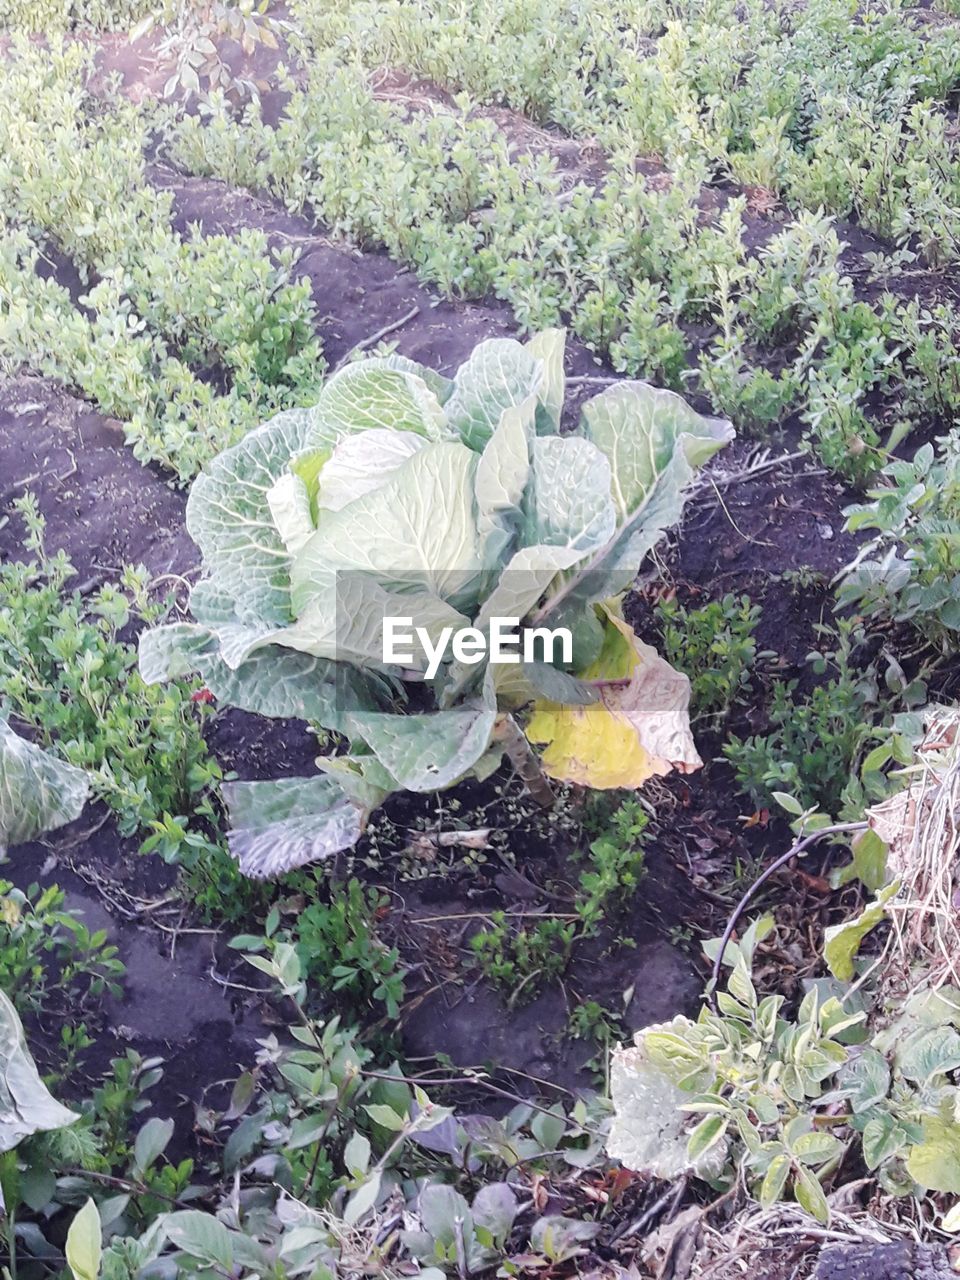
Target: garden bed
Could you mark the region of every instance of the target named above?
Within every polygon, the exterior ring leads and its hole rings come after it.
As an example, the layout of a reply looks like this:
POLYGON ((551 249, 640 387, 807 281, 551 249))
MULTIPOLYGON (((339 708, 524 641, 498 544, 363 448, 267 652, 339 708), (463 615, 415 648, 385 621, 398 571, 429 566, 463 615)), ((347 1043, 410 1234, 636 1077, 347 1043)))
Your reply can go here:
MULTIPOLYGON (((538 808, 510 766, 435 794, 392 794, 353 846, 265 885, 240 877, 227 852, 220 782, 301 778, 344 743, 305 724, 220 705, 201 679, 178 671, 168 694, 135 685, 145 711, 119 726, 129 741, 97 757, 69 707, 90 693, 48 598, 42 657, 69 673, 32 718, 15 670, 0 687, 24 736, 97 773, 100 790, 79 819, 13 850, 4 872, 18 891, 58 883, 68 909, 117 947, 126 973, 71 1008, 68 991, 22 1010, 32 1049, 64 1100, 84 1103, 121 1059, 165 1062, 149 1096, 151 1114, 176 1121, 166 1160, 225 1161, 289 1034, 338 1027, 376 1055, 367 1084, 402 1072, 477 1124, 464 1148, 436 1139, 474 1194, 471 1148, 495 1115, 541 1145, 518 1158, 524 1215, 557 1214, 591 1229, 556 1254, 525 1226, 509 1274, 572 1275, 588 1256, 595 1275, 733 1276, 740 1259, 760 1261, 764 1278, 809 1275, 822 1238, 881 1240, 913 1220, 867 1178, 836 1183, 832 1237, 818 1200, 791 1181, 797 1201, 736 1218, 746 1162, 728 1187, 693 1163, 658 1178, 608 1161, 583 1099, 608 1090, 611 1047, 652 1025, 697 1014, 710 967, 703 953, 762 869, 790 847, 797 812, 862 817, 894 755, 864 780, 864 759, 922 699, 954 700, 959 669, 951 639, 919 637, 911 618, 839 606, 836 582, 866 539, 845 521, 883 465, 941 437, 960 401, 956 371, 957 277, 906 178, 896 192, 919 225, 895 250, 891 214, 866 181, 837 218, 813 212, 817 167, 764 171, 764 156, 698 133, 691 166, 671 123, 655 155, 631 80, 603 71, 605 100, 572 75, 563 94, 509 77, 466 107, 456 91, 487 74, 455 42, 419 58, 398 9, 391 37, 307 4, 306 26, 287 46, 218 48, 242 96, 245 77, 263 77, 262 96, 240 113, 216 99, 201 110, 157 31, 130 45, 122 35, 80 36, 98 67, 62 120, 64 86, 85 80, 71 41, 34 99, 28 52, 5 46, 13 105, 0 124, 13 158, 0 184, 12 201, 0 273, 0 338, 0 567, 31 562, 29 589, 0 578, 0 622, 56 580, 58 551, 73 565, 57 592, 102 659, 92 673, 102 716, 135 683, 137 635, 159 621, 185 618, 203 560, 186 527, 187 488, 201 470, 260 421, 314 402, 331 377, 365 354, 388 352, 451 378, 483 341, 568 323, 562 436, 574 434, 584 402, 626 377, 680 390, 698 412, 733 418, 739 437, 695 476, 680 524, 655 545, 624 601, 625 622, 692 679, 692 728, 703 768, 650 779, 637 798, 559 784, 553 810, 538 808), (58 159, 34 172, 17 111, 31 128, 56 134, 58 159), (111 759, 135 759, 138 733, 156 758, 143 796, 111 759), (293 939, 304 973, 302 991, 269 965, 293 939), (87 1037, 58 1079, 66 1026, 87 1037), (575 1172, 541 1174, 539 1161, 573 1152, 575 1172), (162 792, 166 751, 191 765, 162 792), (76 190, 55 169, 76 152, 76 190), (785 1256, 772 1261, 767 1236, 782 1229, 785 1256)), ((739 922, 774 907, 777 929, 753 957, 752 982, 793 1010, 821 977, 824 933, 860 910, 861 893, 840 870, 847 848, 826 844, 780 870, 739 922)), ((323 1076, 331 1113, 287 1159, 311 1213, 363 1194, 365 1168, 348 1185, 325 1165, 331 1123, 333 1162, 343 1162, 367 1123, 340 1117, 350 1087, 323 1076)), ((363 1264, 343 1262, 358 1241, 344 1233, 341 1276, 376 1274, 378 1249, 414 1201, 384 1197, 378 1175, 363 1264)), ((451 1255, 440 1262, 464 1278, 491 1269, 451 1255)), ((937 93, 949 80, 945 54, 925 70, 937 93)), ((899 139, 921 179, 923 162, 907 129, 899 139)), ((182 1210, 179 1183, 160 1194, 182 1210)), ((637 49, 653 58, 663 31, 637 49)))

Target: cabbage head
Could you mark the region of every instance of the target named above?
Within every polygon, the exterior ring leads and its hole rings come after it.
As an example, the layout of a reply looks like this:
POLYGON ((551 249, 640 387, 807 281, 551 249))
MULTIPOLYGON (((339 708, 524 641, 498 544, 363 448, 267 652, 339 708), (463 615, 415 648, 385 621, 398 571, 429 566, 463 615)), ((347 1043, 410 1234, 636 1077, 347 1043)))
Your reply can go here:
POLYGON ((638 787, 649 776, 700 765, 688 730, 689 683, 636 637, 620 612, 618 596, 633 582, 642 559, 681 515, 683 495, 697 468, 734 436, 729 422, 697 415, 680 396, 637 381, 617 381, 583 405, 576 431, 562 435, 564 333, 551 329, 523 344, 506 338, 483 341, 450 380, 398 355, 358 360, 333 373, 314 407, 284 411, 215 458, 191 488, 186 525, 202 554, 203 571, 189 598, 193 620, 156 628, 140 637, 140 672, 152 682, 198 673, 219 703, 272 717, 297 717, 342 736, 343 753, 322 756, 312 777, 226 783, 223 793, 230 816, 229 846, 245 874, 268 877, 328 856, 356 842, 370 813, 394 791, 430 792, 494 771, 506 752, 537 795, 544 797, 544 776, 595 787, 638 787), (573 648, 514 664, 470 661, 448 647, 439 666, 429 660, 442 637, 471 626, 486 636, 493 618, 520 618, 522 630, 566 628, 573 648), (384 660, 384 620, 410 618, 415 638, 401 662, 384 660))

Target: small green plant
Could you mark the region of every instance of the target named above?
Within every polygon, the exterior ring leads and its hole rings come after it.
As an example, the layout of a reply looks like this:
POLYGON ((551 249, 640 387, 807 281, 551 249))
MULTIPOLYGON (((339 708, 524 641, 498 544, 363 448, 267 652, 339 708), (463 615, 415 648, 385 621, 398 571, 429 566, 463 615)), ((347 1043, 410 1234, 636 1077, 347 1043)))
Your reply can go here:
POLYGON ((697 607, 681 604, 676 597, 658 602, 656 608, 665 656, 689 677, 691 682, 691 711, 693 719, 722 719, 741 700, 749 685, 758 655, 754 633, 761 619, 761 606, 752 604, 748 596, 727 595, 697 607))
POLYGON ((490 927, 471 937, 470 946, 484 974, 497 985, 511 992, 510 1005, 531 1000, 545 984, 565 971, 576 934, 576 924, 553 917, 540 920, 530 925, 509 923, 505 912, 500 911, 490 914, 490 927))
MULTIPOLYGON (((283 926, 283 903, 274 905, 266 918, 264 938, 241 934, 230 944, 256 957, 273 955, 279 945, 294 945, 307 991, 325 995, 330 991, 338 993, 350 1016, 357 1016, 372 1006, 382 1005, 389 1019, 397 1019, 404 996, 404 976, 397 949, 387 947, 378 935, 378 917, 388 909, 390 898, 352 878, 344 887, 332 881, 329 885, 329 902, 312 901, 306 906, 298 906, 292 924, 283 926)), ((315 894, 319 882, 305 875, 315 894)))
POLYGON ((613 812, 603 831, 589 846, 588 865, 580 874, 576 908, 586 933, 594 933, 607 915, 620 915, 628 909, 644 872, 644 838, 650 819, 638 801, 624 800, 613 812))
MULTIPOLYGON (((633 1168, 670 1179, 686 1171, 722 1187, 743 1176, 762 1207, 793 1198, 823 1224, 830 1219, 827 1195, 851 1147, 858 1147, 864 1163, 889 1195, 918 1195, 931 1188, 960 1194, 960 1181, 953 1158, 960 1130, 950 1104, 957 1090, 953 1081, 960 1066, 960 1036, 954 1027, 960 994, 954 986, 915 995, 897 1013, 891 1025, 870 1036, 863 995, 837 998, 812 981, 792 1017, 781 994, 759 995, 751 976, 757 946, 775 929, 771 915, 751 923, 738 942, 727 942, 722 961, 732 969, 725 990, 719 990, 696 1022, 682 1016, 639 1032, 634 1047, 616 1051, 612 1066, 612 1095, 616 1112, 608 1150, 633 1168)), ((852 920, 840 929, 855 929, 858 944, 864 931, 852 920)), ((896 890, 892 885, 881 898, 874 924, 882 917, 882 901, 896 890)), ((715 959, 720 943, 715 939, 705 950, 715 959)))
POLYGON ((44 888, 32 883, 24 893, 7 880, 0 880, 0 987, 21 1011, 41 1012, 50 1008, 50 1002, 56 998, 63 1012, 69 1006, 72 1017, 94 1004, 106 993, 118 998, 124 968, 115 945, 108 943, 105 929, 91 932, 78 914, 65 908, 65 893, 55 884, 44 888))
POLYGON ((738 784, 761 806, 775 803, 774 792, 788 792, 803 809, 818 809, 835 816, 858 811, 865 797, 858 770, 871 744, 884 735, 883 721, 890 718, 895 701, 907 709, 925 696, 921 681, 908 686, 895 663, 888 668, 889 689, 882 689, 875 662, 856 661, 868 637, 859 621, 840 619, 835 633, 824 627, 824 633, 836 635, 836 649, 808 655, 812 671, 821 681, 806 695, 799 693, 796 680, 774 684, 766 710, 771 730, 742 739, 732 734, 722 750, 735 769, 738 784))
POLYGON ((838 604, 855 607, 860 614, 912 625, 942 651, 953 651, 960 625, 960 441, 955 432, 938 442, 936 451, 931 443, 921 447, 910 461, 894 461, 883 472, 881 484, 868 493, 869 502, 846 509, 847 527, 851 532, 874 531, 874 535, 848 567, 838 593, 838 604))

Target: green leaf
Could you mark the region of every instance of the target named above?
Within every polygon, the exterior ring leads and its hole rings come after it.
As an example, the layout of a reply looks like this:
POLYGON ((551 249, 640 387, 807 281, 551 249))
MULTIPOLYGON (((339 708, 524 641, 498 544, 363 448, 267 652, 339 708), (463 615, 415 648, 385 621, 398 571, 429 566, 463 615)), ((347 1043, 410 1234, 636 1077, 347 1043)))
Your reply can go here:
POLYGON ((501 1249, 509 1236, 518 1211, 516 1196, 508 1184, 504 1182, 488 1182, 483 1185, 475 1196, 472 1207, 472 1215, 475 1229, 484 1228, 489 1231, 495 1246, 501 1249))
POLYGON ((436 397, 441 405, 445 404, 453 390, 453 380, 396 352, 393 352, 385 356, 368 358, 365 362, 369 365, 382 368, 397 370, 403 373, 411 374, 423 380, 436 397))
POLYGON ((583 405, 581 433, 606 456, 610 467, 610 496, 614 505, 615 523, 611 536, 572 573, 560 580, 537 615, 537 620, 571 595, 585 602, 603 599, 625 589, 634 579, 639 564, 669 526, 675 524, 681 515, 684 491, 699 466, 734 437, 730 422, 698 416, 680 397, 641 382, 621 381, 583 405))
POLYGON ((366 1104, 364 1109, 373 1121, 389 1131, 398 1132, 404 1129, 408 1122, 406 1116, 398 1114, 393 1108, 385 1104, 366 1104))
POLYGON ((874 901, 866 906, 857 918, 826 928, 824 936, 824 959, 832 974, 841 981, 850 981, 854 975, 854 959, 865 936, 885 918, 885 904, 898 890, 899 884, 895 883, 882 889, 874 901))
POLYGON ((887 1097, 891 1080, 889 1067, 884 1056, 872 1047, 866 1047, 854 1056, 844 1069, 840 1084, 845 1095, 849 1097, 854 1114, 863 1114, 887 1097))
POLYGON ((779 1154, 772 1159, 761 1184, 758 1199, 762 1207, 768 1208, 781 1199, 788 1175, 791 1169, 791 1163, 789 1157, 784 1154, 779 1154))
POLYGON ((319 476, 318 504, 322 510, 338 511, 356 499, 376 489, 406 461, 423 447, 426 442, 422 437, 410 431, 400 431, 376 428, 344 437, 335 447, 319 476))
POLYGON ((9 845, 19 844, 76 819, 82 811, 89 792, 89 784, 86 772, 68 764, 17 735, 0 712, 0 856, 9 845))
POLYGON ((908 1172, 925 1190, 947 1192, 960 1196, 960 1124, 935 1116, 924 1116, 922 1122, 923 1141, 909 1150, 906 1162, 908 1172))
POLYGON ((180 622, 142 631, 139 638, 139 672, 145 683, 156 684, 189 676, 199 670, 203 659, 209 659, 216 654, 218 646, 217 636, 207 627, 187 622, 180 622))
POLYGON ((267 498, 270 513, 281 540, 288 554, 293 555, 306 543, 315 531, 314 508, 308 486, 300 476, 291 470, 282 474, 268 491, 267 498))
POLYGON ((369 1174, 364 1182, 351 1196, 347 1202, 343 1214, 344 1220, 349 1226, 357 1225, 374 1206, 379 1195, 381 1183, 381 1172, 376 1169, 369 1174))
POLYGON ((345 1168, 356 1178, 366 1173, 369 1166, 371 1151, 370 1142, 361 1132, 355 1131, 345 1146, 343 1156, 345 1168))
POLYGON ((843 1150, 843 1144, 831 1134, 819 1131, 811 1131, 800 1135, 790 1143, 790 1151, 807 1166, 818 1166, 833 1159, 843 1150))
POLYGON ((793 1183, 794 1194, 799 1204, 813 1217, 823 1225, 828 1225, 830 1216, 829 1209, 823 1189, 818 1178, 806 1168, 800 1167, 796 1171, 793 1183))
POLYGON ((79 1116, 56 1101, 50 1094, 40 1077, 27 1045, 22 1025, 12 1002, 0 990, 0 1152, 10 1151, 25 1138, 37 1132, 59 1129, 75 1123, 79 1116))
POLYGON ((897 1052, 897 1064, 902 1075, 908 1080, 921 1084, 928 1084, 936 1075, 955 1071, 960 1065, 960 1035, 951 1027, 936 1027, 911 1035, 897 1052))
POLYGON ((488 748, 496 714, 496 707, 492 700, 471 699, 449 710, 412 715, 374 714, 355 714, 350 721, 352 732, 364 740, 399 786, 415 792, 431 792, 448 786, 463 776, 488 748))
POLYGON ((874 830, 868 829, 856 835, 851 845, 854 872, 870 892, 877 892, 886 884, 887 874, 887 846, 874 830))
POLYGON ((730 1117, 711 1113, 698 1123, 691 1133, 688 1141, 687 1152, 691 1165, 697 1165, 702 1159, 725 1135, 730 1117))
POLYGON ((136 1136, 134 1147, 134 1167, 137 1172, 142 1173, 149 1169, 166 1148, 172 1138, 174 1130, 174 1120, 151 1117, 144 1124, 136 1136))
POLYGON ((505 409, 478 461, 475 476, 475 493, 483 566, 497 567, 516 537, 522 516, 521 505, 530 474, 530 456, 536 400, 532 395, 519 405, 505 409))
POLYGON ((102 1256, 101 1225, 99 1213, 93 1198, 88 1198, 82 1208, 75 1214, 68 1231, 65 1246, 66 1259, 75 1280, 98 1280, 102 1256))
POLYGON ((906 1137, 898 1125, 894 1116, 886 1112, 880 1112, 869 1119, 864 1127, 862 1135, 862 1144, 864 1159, 868 1169, 875 1170, 885 1161, 895 1155, 905 1145, 906 1137))
POLYGON ((544 383, 544 363, 531 350, 512 339, 489 339, 479 344, 468 359, 458 370, 454 380, 454 388, 445 406, 448 425, 469 448, 478 452, 485 447, 506 409, 519 406, 532 395, 539 393, 544 383))
POLYGON ((603 453, 592 443, 579 437, 548 436, 536 439, 533 443, 530 481, 523 496, 523 524, 521 532, 523 543, 528 546, 555 546, 569 549, 583 556, 600 548, 610 540, 616 527, 616 515, 610 494, 611 480, 610 465, 603 453))
POLYGON ((194 482, 187 504, 186 516, 187 530, 202 552, 205 574, 215 581, 217 590, 230 595, 239 609, 276 626, 289 621, 289 555, 273 519, 268 496, 277 480, 286 473, 290 459, 310 445, 318 429, 314 412, 300 409, 285 411, 248 434, 241 442, 217 456, 194 482))
POLYGON ((436 1241, 444 1245, 453 1244, 461 1232, 461 1238, 470 1240, 473 1230, 473 1221, 469 1206, 464 1198, 452 1187, 446 1184, 426 1183, 419 1197, 419 1211, 424 1230, 436 1241))
POLYGON ((373 357, 346 365, 327 380, 314 411, 322 424, 327 438, 375 429, 412 433, 431 439, 438 439, 444 427, 444 412, 434 392, 420 376, 373 357))
POLYGON ((772 791, 771 794, 774 799, 787 813, 796 816, 800 816, 804 811, 803 807, 799 800, 791 794, 783 791, 772 791))
POLYGON ((538 432, 559 432, 565 396, 565 384, 564 361, 566 332, 561 327, 540 331, 526 342, 526 350, 541 361, 543 365, 542 379, 538 393, 537 424, 538 432))
POLYGON ((164 1229, 168 1239, 178 1249, 202 1263, 230 1272, 234 1265, 234 1234, 213 1215, 197 1210, 183 1210, 171 1213, 164 1219, 164 1229))
POLYGON ((472 613, 480 583, 480 546, 475 522, 473 493, 477 456, 458 443, 427 444, 392 473, 379 488, 364 495, 322 521, 319 529, 292 562, 292 607, 300 620, 317 592, 330 592, 334 576, 348 572, 370 574, 395 593, 429 592, 472 613))
POLYGON ((244 874, 256 879, 275 876, 314 861, 322 860, 355 843, 362 831, 364 818, 361 808, 346 794, 334 777, 322 774, 316 777, 279 779, 273 781, 233 782, 224 784, 222 794, 230 816, 231 827, 227 834, 229 848, 244 874))

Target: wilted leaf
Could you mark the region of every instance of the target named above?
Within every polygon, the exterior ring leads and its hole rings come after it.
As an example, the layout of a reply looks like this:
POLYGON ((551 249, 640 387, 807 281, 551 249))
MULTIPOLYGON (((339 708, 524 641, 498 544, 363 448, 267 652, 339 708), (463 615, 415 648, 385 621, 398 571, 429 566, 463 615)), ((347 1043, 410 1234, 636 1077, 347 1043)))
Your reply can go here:
POLYGON ((316 777, 279 779, 274 781, 234 782, 224 784, 222 791, 232 824, 227 834, 229 848, 244 874, 254 878, 274 876, 314 861, 321 860, 355 843, 363 829, 364 817, 362 809, 348 797, 332 776, 322 774, 316 777))
POLYGON ((716 1176, 723 1167, 726 1157, 726 1144, 723 1140, 712 1143, 701 1158, 691 1161, 687 1145, 688 1135, 684 1128, 686 1115, 679 1109, 691 1099, 665 1073, 651 1063, 643 1038, 651 1033, 677 1031, 682 1038, 682 1020, 646 1028, 637 1035, 635 1046, 616 1049, 612 1054, 610 1085, 614 1114, 607 1146, 608 1154, 632 1170, 669 1180, 690 1171, 704 1177, 716 1176))
POLYGON ((497 708, 491 698, 484 701, 473 699, 449 710, 418 715, 358 714, 351 718, 352 732, 365 741, 384 767, 400 786, 416 792, 428 792, 446 787, 463 776, 488 748, 497 708))
POLYGON ((850 981, 854 975, 854 959, 865 936, 885 918, 885 903, 897 892, 899 885, 895 883, 881 890, 874 901, 866 906, 858 917, 827 928, 824 935, 824 959, 832 974, 841 981, 850 981))
POLYGON ((906 1163, 908 1172, 924 1189, 960 1195, 960 1126, 954 1121, 935 1116, 924 1116, 922 1122, 923 1141, 909 1150, 906 1163))
POLYGON ((599 658, 581 674, 584 680, 603 680, 598 701, 589 705, 537 704, 526 730, 529 741, 546 745, 542 759, 544 770, 551 777, 599 789, 640 787, 650 776, 666 774, 675 768, 685 773, 702 766, 689 729, 689 680, 663 660, 651 647, 643 644, 610 604, 603 609, 605 620, 604 645, 599 658))

